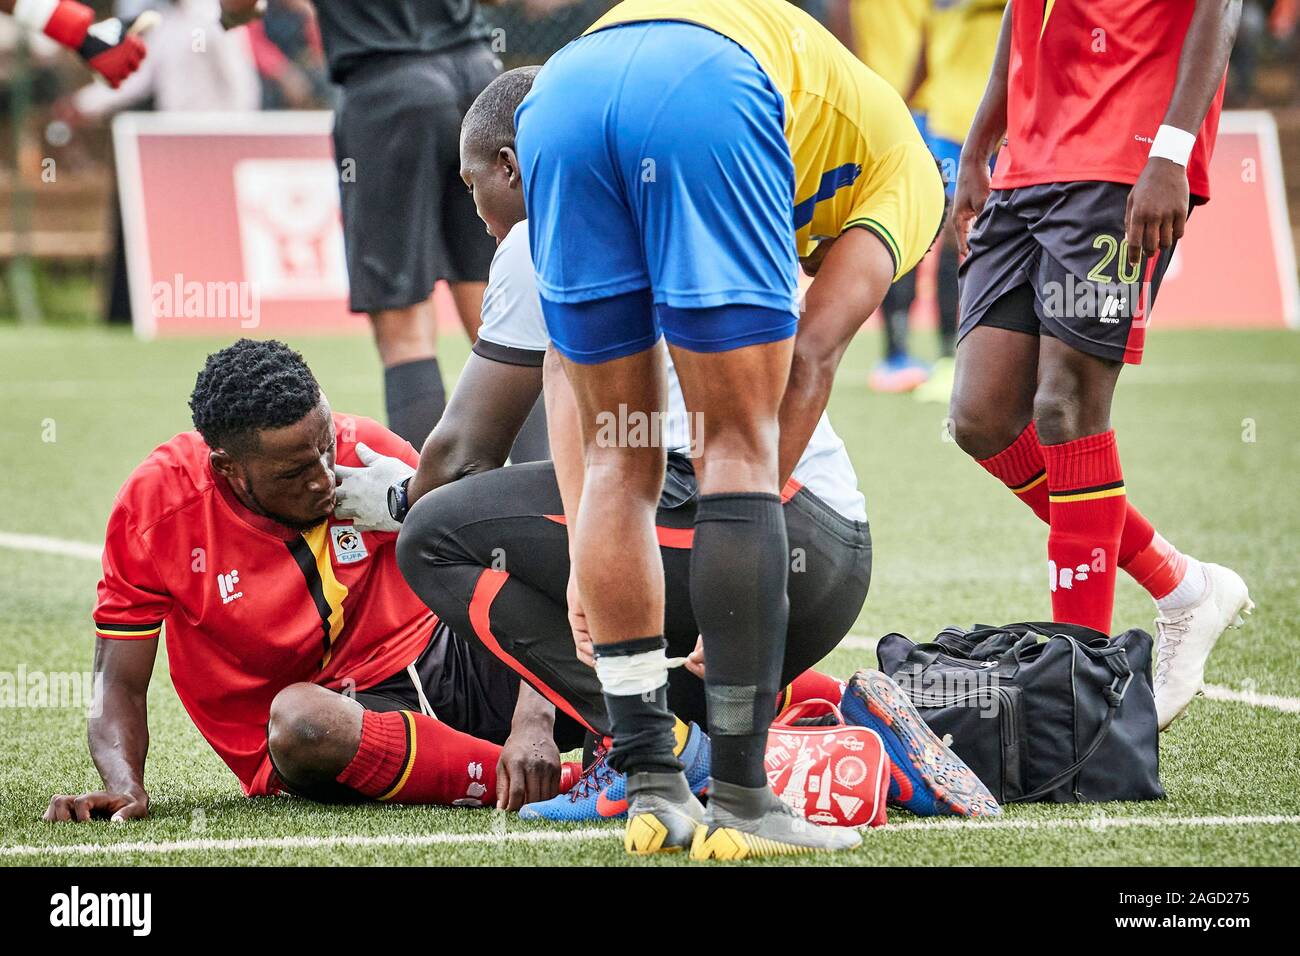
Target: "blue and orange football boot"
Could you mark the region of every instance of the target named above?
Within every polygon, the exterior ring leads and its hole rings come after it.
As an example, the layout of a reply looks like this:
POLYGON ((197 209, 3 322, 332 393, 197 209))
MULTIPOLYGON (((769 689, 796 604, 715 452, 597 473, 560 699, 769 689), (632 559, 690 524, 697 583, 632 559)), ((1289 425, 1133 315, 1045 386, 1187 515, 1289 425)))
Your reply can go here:
POLYGON ((991 793, 975 774, 926 724, 903 689, 893 680, 879 671, 866 669, 856 673, 849 683, 842 701, 841 710, 847 722, 872 729, 879 733, 892 764, 888 801, 921 816, 950 815, 980 817, 1000 815, 1001 808, 991 793))
MULTIPOLYGON (((595 759, 572 788, 549 800, 527 804, 518 811, 521 819, 543 819, 558 822, 585 822, 626 818, 628 806, 625 775, 614 770, 606 761, 606 749, 597 747, 595 759)), ((674 728, 677 739, 676 754, 684 765, 686 776, 692 792, 698 797, 707 789, 711 766, 709 738, 697 724, 687 725, 678 719, 674 728)))

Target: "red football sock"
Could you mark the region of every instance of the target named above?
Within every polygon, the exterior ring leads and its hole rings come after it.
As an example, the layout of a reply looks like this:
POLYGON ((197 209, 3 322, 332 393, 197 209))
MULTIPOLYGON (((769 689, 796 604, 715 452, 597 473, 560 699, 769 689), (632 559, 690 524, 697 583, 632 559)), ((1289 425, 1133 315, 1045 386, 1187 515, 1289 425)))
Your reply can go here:
POLYGON ((992 457, 977 462, 986 470, 1001 481, 1044 522, 1049 522, 1048 486, 1046 479, 1046 462, 1037 434, 1035 424, 1031 421, 1011 445, 992 457))
POLYGON ((779 695, 777 713, 795 704, 808 700, 822 699, 838 705, 843 696, 845 684, 838 679, 809 669, 797 677, 779 695))
POLYGON ((1188 566, 1188 559, 1154 529, 1150 522, 1130 505, 1127 510, 1125 527, 1121 540, 1118 558, 1120 566, 1157 600, 1169 594, 1182 582, 1188 566))
POLYGON ((394 803, 480 806, 491 804, 496 798, 495 773, 501 748, 497 745, 460 732, 431 717, 408 711, 384 712, 365 711, 363 715, 361 742, 355 757, 337 778, 339 782, 370 798, 394 803))
MULTIPOLYGON (((1127 503, 1125 521, 1118 552, 1117 563, 1157 600, 1168 594, 1182 581, 1187 565, 1187 559, 1164 538, 1156 533, 1154 527, 1131 503, 1127 503)), ((1003 483, 1043 521, 1050 523, 1046 462, 1032 421, 1012 444, 1001 452, 978 463, 1003 483)))
POLYGON ((1109 634, 1113 607, 1118 550, 1126 519, 1126 498, 1121 468, 1113 430, 1057 445, 1042 446, 1047 468, 1050 513, 1048 550, 1054 620, 1083 625, 1109 634))

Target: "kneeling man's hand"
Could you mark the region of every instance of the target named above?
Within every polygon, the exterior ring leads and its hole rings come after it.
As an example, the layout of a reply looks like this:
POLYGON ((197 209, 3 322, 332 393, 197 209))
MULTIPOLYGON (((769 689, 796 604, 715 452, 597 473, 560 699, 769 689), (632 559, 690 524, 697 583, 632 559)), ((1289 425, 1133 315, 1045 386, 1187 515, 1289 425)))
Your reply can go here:
POLYGON ((334 514, 337 518, 352 518, 356 528, 363 531, 397 533, 402 525, 393 518, 389 510, 388 493, 390 488, 413 475, 416 469, 400 459, 379 454, 359 441, 356 446, 357 455, 363 463, 362 467, 335 465, 335 472, 339 480, 336 492, 336 506, 334 514))

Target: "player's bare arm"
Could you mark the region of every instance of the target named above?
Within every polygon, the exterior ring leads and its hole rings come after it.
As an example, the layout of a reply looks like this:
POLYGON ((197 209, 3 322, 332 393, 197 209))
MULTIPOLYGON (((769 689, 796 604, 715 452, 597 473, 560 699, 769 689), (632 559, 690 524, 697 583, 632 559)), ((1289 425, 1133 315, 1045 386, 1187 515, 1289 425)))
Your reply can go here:
POLYGON ((1143 255, 1150 257, 1172 246, 1183 235, 1189 210, 1189 189, 1186 164, 1196 133, 1200 129, 1223 78, 1236 35, 1241 12, 1241 0, 1198 0, 1182 48, 1175 87, 1150 159, 1129 195, 1125 220, 1129 262, 1136 265, 1143 255))
POLYGON ((790 376, 780 411, 779 469, 782 485, 790 477, 827 405, 837 367, 853 335, 880 304, 894 278, 895 264, 887 248, 877 235, 863 228, 851 228, 835 240, 823 242, 804 262, 805 269, 815 276, 806 294, 795 344, 790 376))
POLYGON ((88 737, 91 755, 104 783, 102 790, 73 795, 54 795, 43 817, 46 821, 84 822, 107 817, 116 822, 143 818, 148 815, 149 797, 144 785, 144 769, 149 741, 147 718, 147 692, 157 652, 158 637, 138 640, 111 640, 97 638, 93 669, 99 689, 99 715, 89 719, 88 737))
POLYGON ((1007 130, 1008 68, 1010 56, 1012 6, 1009 2, 1004 12, 995 55, 987 86, 962 149, 958 170, 952 214, 959 252, 964 257, 969 254, 968 236, 973 221, 983 208, 991 190, 989 160, 999 148, 1007 130))
POLYGON ((96 22, 96 12, 90 7, 75 0, 0 0, 0 12, 12 15, 20 24, 30 30, 43 33, 76 53, 114 89, 138 69, 146 54, 146 49, 140 35, 157 22, 158 14, 151 11, 127 22, 113 16, 96 22))
POLYGON ((423 446, 417 471, 409 486, 408 494, 411 505, 429 491, 469 475, 498 468, 505 464, 514 441, 542 391, 542 369, 538 367, 511 365, 471 354, 445 413, 423 446))

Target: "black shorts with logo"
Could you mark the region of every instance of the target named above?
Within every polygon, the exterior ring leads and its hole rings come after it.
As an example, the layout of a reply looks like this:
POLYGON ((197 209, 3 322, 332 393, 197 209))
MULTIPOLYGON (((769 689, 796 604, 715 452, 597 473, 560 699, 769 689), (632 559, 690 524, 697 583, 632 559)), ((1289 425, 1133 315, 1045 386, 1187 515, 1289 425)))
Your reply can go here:
POLYGON ((366 312, 407 307, 426 300, 438 280, 486 282, 495 244, 477 215, 473 201, 459 175, 459 134, 464 115, 476 97, 500 72, 501 63, 485 42, 474 41, 444 51, 374 54, 344 77, 334 130, 335 159, 339 167, 342 213, 352 312, 366 312))
POLYGON ((1130 267, 1125 236, 1125 215, 1130 185, 1091 181, 1045 184, 993 191, 969 233, 970 253, 959 270, 961 338, 980 324, 1037 335, 1048 334, 1083 352, 1108 360, 1140 364, 1151 307, 1175 249, 1169 248, 1130 267))

